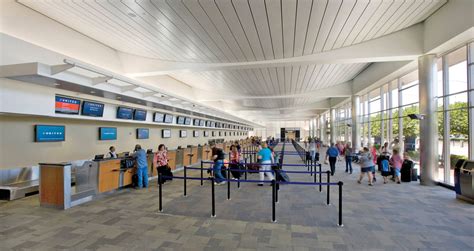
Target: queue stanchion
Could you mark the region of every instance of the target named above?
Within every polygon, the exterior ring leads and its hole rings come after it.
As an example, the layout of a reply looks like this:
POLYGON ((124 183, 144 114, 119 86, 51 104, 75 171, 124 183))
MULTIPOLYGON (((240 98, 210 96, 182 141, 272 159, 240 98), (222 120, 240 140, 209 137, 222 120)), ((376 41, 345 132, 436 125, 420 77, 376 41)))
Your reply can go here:
POLYGON ((327 173, 327 205, 330 205, 330 183, 329 185, 330 181, 330 172, 329 170, 325 173, 327 173))
POLYGON ((200 185, 203 186, 203 160, 201 160, 201 164, 200 168, 201 167, 200 174, 201 182, 200 180, 200 185))
POLYGON ((274 180, 272 180, 272 211, 272 222, 275 223, 276 223, 276 204, 275 206, 276 200, 276 181, 274 180))
POLYGON ((342 220, 342 190, 343 182, 341 181, 338 182, 339 192, 339 212, 338 225, 339 227, 343 227, 342 220))
POLYGON ((317 183, 317 175, 316 166, 314 169, 314 173, 313 177, 314 179, 314 183, 317 183))
POLYGON ((163 212, 162 203, 162 180, 161 173, 158 173, 158 178, 159 194, 159 212, 163 212))
POLYGON ((184 172, 183 187, 183 196, 186 197, 187 197, 187 168, 188 167, 184 166, 184 172))
POLYGON ((228 167, 227 170, 227 200, 230 200, 231 199, 230 194, 230 169, 229 171, 230 167, 228 167))
POLYGON ((310 176, 313 176, 313 169, 312 160, 310 160, 310 173, 311 171, 310 176))
POLYGON ((244 160, 245 166, 245 170, 244 177, 245 175, 245 180, 247 180, 247 175, 248 171, 247 173, 248 169, 247 162, 247 156, 244 160))
POLYGON ((213 177, 211 177, 211 217, 216 217, 215 208, 215 186, 214 182, 215 178, 213 177))
POLYGON ((319 163, 318 167, 319 165, 319 192, 322 192, 322 183, 321 185, 322 181, 322 177, 321 166, 323 166, 319 163))

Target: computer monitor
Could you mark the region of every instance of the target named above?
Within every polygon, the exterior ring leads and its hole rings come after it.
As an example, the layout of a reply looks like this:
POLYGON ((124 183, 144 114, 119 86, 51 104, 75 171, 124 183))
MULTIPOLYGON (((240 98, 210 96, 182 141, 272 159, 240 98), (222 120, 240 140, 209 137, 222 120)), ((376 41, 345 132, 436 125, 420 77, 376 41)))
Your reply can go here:
POLYGON ((101 155, 95 155, 94 160, 103 160, 104 158, 104 154, 99 154, 101 155))

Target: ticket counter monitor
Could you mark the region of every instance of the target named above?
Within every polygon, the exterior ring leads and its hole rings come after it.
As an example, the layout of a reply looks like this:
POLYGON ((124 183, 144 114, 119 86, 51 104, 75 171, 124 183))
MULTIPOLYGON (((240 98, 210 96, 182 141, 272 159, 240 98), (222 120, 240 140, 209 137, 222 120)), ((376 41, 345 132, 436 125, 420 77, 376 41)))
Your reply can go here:
POLYGON ((462 165, 456 166, 454 174, 455 174, 455 184, 456 198, 464 200, 474 204, 474 178, 473 174, 474 170, 474 160, 466 160, 462 165))

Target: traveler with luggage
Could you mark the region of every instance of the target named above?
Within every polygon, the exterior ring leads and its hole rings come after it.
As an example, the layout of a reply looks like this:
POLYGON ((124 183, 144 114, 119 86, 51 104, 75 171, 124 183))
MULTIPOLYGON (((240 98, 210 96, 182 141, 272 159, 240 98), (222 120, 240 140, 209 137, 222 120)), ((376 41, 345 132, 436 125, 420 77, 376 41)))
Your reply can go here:
POLYGON ((148 186, 148 164, 146 151, 143 149, 141 147, 138 143, 135 147, 134 153, 131 155, 136 159, 137 165, 137 178, 138 176, 137 184, 137 188, 140 189, 143 187, 147 188, 148 186))
POLYGON ((326 156, 326 160, 330 160, 329 161, 331 172, 331 176, 334 176, 336 165, 338 155, 339 157, 339 152, 338 148, 336 148, 334 143, 331 143, 331 146, 327 149, 326 156))
POLYGON ((316 144, 315 139, 311 139, 309 145, 309 150, 311 158, 312 161, 316 161, 316 144))
POLYGON ((226 180, 222 174, 221 170, 224 165, 224 153, 222 149, 216 147, 215 143, 213 143, 211 147, 212 149, 212 160, 214 161, 213 168, 214 176, 215 180, 215 184, 220 185, 225 184, 226 180))
MULTIPOLYGON (((371 169, 372 174, 373 182, 376 182, 375 171, 375 167, 377 164, 377 152, 376 147, 374 144, 370 149, 371 150, 370 152, 372 156, 373 165, 372 167, 372 171, 371 169)), ((370 148, 370 145, 369 146, 370 148)))
POLYGON ((369 182, 369 186, 373 185, 372 169, 374 166, 372 154, 369 152, 369 148, 365 147, 364 147, 359 157, 361 170, 360 176, 357 182, 360 184, 365 174, 367 174, 369 182))
POLYGON ((268 146, 264 141, 261 146, 262 148, 258 153, 258 158, 260 162, 261 166, 261 171, 266 171, 264 172, 260 172, 260 180, 262 182, 257 185, 259 186, 263 186, 263 182, 266 175, 270 180, 274 180, 274 177, 271 171, 272 171, 271 166, 275 161, 271 151, 268 147, 268 146))
MULTIPOLYGON (((154 154, 153 163, 153 164, 157 169, 158 174, 160 174, 168 177, 162 177, 162 183, 166 182, 166 180, 172 180, 172 178, 170 178, 174 175, 172 174, 171 169, 168 165, 168 159, 167 152, 166 148, 164 144, 160 144, 158 147, 158 151, 154 154)), ((158 180, 159 184, 160 180, 158 180)))
POLYGON ((393 149, 393 153, 391 158, 390 159, 390 164, 394 167, 395 177, 397 184, 400 184, 400 178, 401 174, 400 172, 403 162, 403 160, 399 153, 398 149, 393 149))
POLYGON ((351 145, 350 143, 347 143, 344 149, 345 163, 346 161, 346 168, 345 173, 350 172, 351 175, 353 171, 352 164, 352 154, 353 156, 351 145))
POLYGON ((229 169, 233 170, 231 172, 231 173, 234 179, 238 179, 241 177, 240 166, 240 153, 239 153, 237 148, 235 145, 231 145, 230 150, 229 157, 230 155, 230 160, 229 169))

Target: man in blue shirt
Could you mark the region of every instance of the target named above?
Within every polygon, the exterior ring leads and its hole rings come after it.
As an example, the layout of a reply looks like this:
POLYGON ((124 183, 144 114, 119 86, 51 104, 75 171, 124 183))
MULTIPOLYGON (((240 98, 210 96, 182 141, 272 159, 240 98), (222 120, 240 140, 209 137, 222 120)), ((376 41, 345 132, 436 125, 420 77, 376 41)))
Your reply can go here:
POLYGON ((138 187, 139 189, 143 187, 147 188, 148 186, 148 166, 147 155, 145 151, 145 149, 144 151, 138 143, 135 147, 135 152, 131 155, 136 158, 137 164, 138 187))
POLYGON ((326 160, 329 159, 330 166, 331 172, 331 176, 334 176, 337 158, 339 154, 339 150, 336 148, 334 143, 331 143, 331 146, 327 149, 326 156, 326 160))

